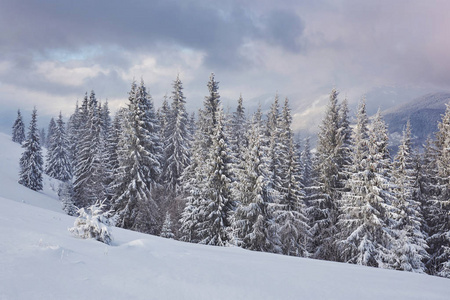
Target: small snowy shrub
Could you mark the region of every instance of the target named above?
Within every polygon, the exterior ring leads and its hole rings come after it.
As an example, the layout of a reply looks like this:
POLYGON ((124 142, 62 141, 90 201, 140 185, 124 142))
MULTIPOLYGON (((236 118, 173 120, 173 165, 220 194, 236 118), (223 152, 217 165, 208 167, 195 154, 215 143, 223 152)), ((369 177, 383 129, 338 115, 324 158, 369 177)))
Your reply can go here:
POLYGON ((70 228, 69 227, 69 231, 76 236, 84 239, 93 238, 106 244, 111 244, 112 238, 111 232, 109 227, 112 223, 109 217, 111 211, 104 212, 106 205, 102 202, 98 201, 89 207, 79 209, 78 212, 79 217, 75 220, 74 227, 70 228))

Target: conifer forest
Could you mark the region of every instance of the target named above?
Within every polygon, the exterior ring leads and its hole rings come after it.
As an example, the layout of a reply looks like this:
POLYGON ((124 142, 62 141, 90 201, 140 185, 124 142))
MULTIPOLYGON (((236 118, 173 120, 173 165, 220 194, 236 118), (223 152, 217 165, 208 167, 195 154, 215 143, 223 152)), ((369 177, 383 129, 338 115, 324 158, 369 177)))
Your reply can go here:
POLYGON ((61 181, 58 193, 65 212, 75 216, 79 208, 85 208, 99 202, 112 213, 115 226, 192 243, 220 246, 236 246, 251 250, 421 273, 450 278, 450 105, 438 125, 439 130, 427 142, 423 150, 413 149, 410 123, 406 123, 397 153, 390 153, 387 126, 381 113, 369 117, 362 99, 355 114, 351 116, 346 100, 341 100, 335 88, 330 92, 328 104, 320 126, 316 145, 312 145, 309 138, 299 140, 293 132, 291 111, 288 99, 281 99, 275 94, 270 110, 247 113, 242 96, 237 99, 236 108, 226 112, 221 103, 218 80, 211 74, 205 92, 203 107, 194 113, 188 113, 182 83, 178 76, 173 82, 171 95, 157 109, 143 80, 131 84, 126 105, 112 115, 106 102, 98 101, 95 92, 86 93, 81 103, 74 103, 74 111, 67 121, 61 113, 51 120, 46 133, 37 127, 38 107, 33 110, 31 122, 26 130, 19 109, 11 138, 25 149, 20 160, 19 183, 33 190, 42 190, 42 173, 61 181))

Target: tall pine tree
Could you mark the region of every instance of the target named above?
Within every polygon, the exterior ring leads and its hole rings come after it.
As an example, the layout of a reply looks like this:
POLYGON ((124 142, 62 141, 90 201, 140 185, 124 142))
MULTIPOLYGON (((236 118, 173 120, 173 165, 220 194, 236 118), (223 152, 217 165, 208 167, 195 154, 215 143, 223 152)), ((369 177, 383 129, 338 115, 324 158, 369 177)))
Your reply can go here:
POLYGON ((93 90, 89 97, 85 96, 81 109, 79 123, 80 128, 77 134, 77 147, 75 155, 74 176, 74 193, 73 197, 76 207, 86 207, 91 205, 97 201, 105 198, 102 182, 103 175, 101 171, 101 127, 97 99, 93 90))
POLYGON ((199 212, 204 217, 198 225, 198 232, 200 236, 200 243, 211 245, 224 246, 228 245, 232 239, 231 230, 231 218, 235 205, 231 191, 232 172, 231 167, 231 158, 228 140, 225 134, 225 128, 223 112, 221 106, 216 113, 217 119, 212 138, 212 144, 209 150, 205 168, 205 176, 203 185, 204 193, 203 201, 200 203, 199 212))
POLYGON ((154 143, 156 139, 155 125, 156 116, 153 111, 146 111, 152 108, 152 103, 145 103, 151 101, 147 94, 143 82, 139 88, 133 81, 129 97, 128 109, 125 113, 119 138, 118 153, 119 168, 112 186, 113 191, 112 204, 112 209, 117 217, 117 226, 128 229, 151 233, 156 233, 158 222, 158 209, 156 203, 152 197, 152 189, 159 174, 159 161, 157 157, 161 154, 153 152, 158 149, 158 145, 154 143))
POLYGON ((172 105, 166 127, 165 144, 164 155, 165 153, 165 162, 163 172, 164 181, 168 183, 170 188, 175 191, 179 189, 181 184, 180 180, 183 170, 190 164, 190 135, 188 129, 188 117, 185 106, 186 101, 182 89, 183 91, 182 83, 178 75, 173 84, 172 101, 172 105))
POLYGON ((388 192, 390 187, 385 174, 386 168, 384 159, 388 156, 387 147, 386 130, 385 125, 381 118, 376 118, 369 131, 368 120, 364 100, 358 108, 357 119, 353 137, 353 149, 351 173, 348 182, 348 192, 344 193, 342 200, 342 212, 339 218, 338 225, 340 231, 338 244, 342 261, 363 265, 378 267, 388 267, 392 262, 393 256, 390 248, 394 239, 389 227, 388 218, 391 213, 390 204, 393 196, 388 192))
POLYGON ((18 110, 17 113, 17 117, 13 125, 12 130, 12 141, 21 144, 25 139, 25 128, 20 110, 18 110))
POLYGON ((268 161, 267 152, 264 145, 266 137, 265 136, 261 119, 261 112, 259 109, 253 117, 250 129, 247 137, 248 145, 243 154, 242 167, 237 175, 238 181, 235 186, 234 192, 238 205, 233 220, 234 238, 237 245, 247 249, 265 252, 281 252, 280 242, 276 226, 273 220, 272 212, 274 190, 270 188, 270 176, 268 166, 268 161))
POLYGON ((282 112, 282 117, 279 125, 281 129, 280 141, 283 145, 283 150, 280 154, 281 165, 277 166, 280 168, 281 184, 278 200, 274 205, 274 218, 277 228, 283 254, 297 256, 309 256, 307 248, 310 243, 310 235, 308 221, 305 214, 304 194, 301 186, 300 175, 300 165, 299 156, 297 155, 291 128, 292 119, 288 103, 288 99, 286 98, 282 112))
POLYGON ((67 181, 72 178, 71 166, 69 156, 69 143, 65 131, 65 124, 62 118, 61 111, 52 131, 52 134, 49 138, 49 148, 47 152, 47 160, 45 172, 49 176, 62 181, 67 181))
POLYGON ((35 107, 32 113, 31 121, 29 127, 27 139, 24 143, 22 147, 25 149, 20 159, 20 166, 19 183, 33 190, 38 191, 43 189, 42 179, 43 167, 43 159, 41 149, 39 131, 37 127, 37 111, 35 107))
POLYGON ((435 186, 431 188, 431 217, 429 221, 430 232, 430 236, 428 240, 430 256, 428 264, 429 272, 434 275, 450 278, 450 186, 450 105, 448 105, 442 120, 438 125, 439 130, 436 135, 435 152, 433 156, 435 171, 430 175, 434 177, 435 186))
POLYGON ((415 165, 411 140, 411 133, 410 122, 408 120, 397 154, 394 159, 393 166, 393 175, 394 191, 396 199, 393 204, 397 209, 398 213, 396 214, 394 230, 396 238, 394 249, 396 258, 396 262, 393 267, 397 269, 421 273, 425 272, 425 262, 428 255, 426 249, 428 248, 422 228, 424 221, 421 210, 421 204, 417 198, 419 190, 415 174, 415 165))
POLYGON ((310 200, 311 209, 309 209, 312 225, 314 256, 316 258, 337 261, 339 256, 335 241, 337 230, 336 225, 339 213, 338 202, 341 196, 340 192, 342 188, 340 179, 344 166, 344 150, 343 145, 345 131, 341 127, 345 121, 345 117, 339 116, 338 93, 334 88, 329 97, 329 102, 319 131, 317 148, 315 170, 317 176, 315 184, 315 197, 310 200))

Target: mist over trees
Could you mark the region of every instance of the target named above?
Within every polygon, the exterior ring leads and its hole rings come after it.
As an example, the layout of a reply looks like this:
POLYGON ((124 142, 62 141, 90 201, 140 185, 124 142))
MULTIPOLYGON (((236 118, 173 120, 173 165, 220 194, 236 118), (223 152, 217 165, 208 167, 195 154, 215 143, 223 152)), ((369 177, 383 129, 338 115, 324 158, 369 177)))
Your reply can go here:
POLYGON ((33 113, 26 141, 20 110, 13 126, 13 141, 23 144, 25 150, 20 161, 20 183, 34 190, 42 190, 42 173, 44 169, 41 147, 44 137, 47 149, 45 174, 61 181, 59 193, 64 210, 72 216, 79 210, 100 202, 114 215, 115 226, 188 242, 219 246, 235 245, 245 249, 422 273, 450 278, 450 105, 443 116, 434 138, 430 138, 422 154, 413 148, 410 125, 406 122, 398 153, 389 153, 387 126, 379 111, 372 119, 367 115, 364 99, 360 103, 352 126, 347 100, 340 100, 338 91, 333 89, 319 130, 316 149, 312 149, 309 137, 300 141, 291 129, 292 117, 288 98, 280 100, 277 94, 267 115, 259 109, 250 115, 246 110, 243 95, 238 96, 236 107, 231 113, 225 113, 220 98, 219 83, 212 73, 206 85, 203 107, 194 114, 188 114, 180 76, 173 81, 171 96, 166 96, 160 108, 155 108, 151 95, 143 80, 139 83, 132 82, 126 105, 111 116, 107 102, 98 102, 94 91, 85 94, 82 102, 77 104, 66 125, 61 115, 51 120, 46 135, 36 127, 36 109, 33 113))

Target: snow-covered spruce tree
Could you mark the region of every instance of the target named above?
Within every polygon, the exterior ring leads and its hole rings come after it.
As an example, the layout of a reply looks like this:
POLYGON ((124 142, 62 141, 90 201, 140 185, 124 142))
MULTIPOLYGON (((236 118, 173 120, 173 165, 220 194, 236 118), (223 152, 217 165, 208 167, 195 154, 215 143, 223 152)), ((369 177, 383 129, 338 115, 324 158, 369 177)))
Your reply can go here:
POLYGON ((166 215, 162 228, 160 235, 162 237, 170 239, 174 239, 175 237, 174 233, 172 231, 172 224, 171 217, 169 213, 166 213, 166 215))
POLYGON ((394 238, 389 228, 388 218, 392 213, 391 205, 392 196, 389 192, 389 183, 383 173, 387 170, 383 160, 387 155, 387 134, 385 125, 381 118, 376 118, 369 131, 364 100, 358 108, 357 121, 354 131, 353 140, 354 140, 351 172, 348 182, 349 191, 344 194, 341 201, 341 213, 338 223, 340 231, 338 244, 342 260, 346 262, 376 267, 385 267, 391 265, 393 258, 391 248, 394 238))
POLYGON ((424 152, 420 164, 421 166, 419 176, 420 191, 422 196, 422 211, 424 219, 424 223, 422 224, 423 230, 427 238, 428 250, 429 258, 426 262, 426 272, 431 275, 436 275, 436 265, 433 259, 433 253, 435 253, 439 247, 438 243, 434 243, 431 238, 437 231, 439 229, 440 209, 436 204, 440 192, 438 181, 437 162, 438 150, 436 141, 429 136, 424 147, 424 152))
POLYGON ((171 113, 170 106, 168 100, 169 97, 166 93, 163 97, 163 101, 161 107, 157 109, 156 113, 160 127, 160 136, 162 140, 166 137, 165 131, 168 125, 169 120, 171 113))
POLYGON ((44 128, 41 128, 39 131, 39 135, 41 147, 46 147, 47 143, 47 136, 44 128))
POLYGON ((220 96, 218 90, 219 88, 217 80, 216 82, 214 73, 211 73, 209 81, 207 85, 209 93, 204 99, 203 108, 199 111, 198 134, 203 134, 202 142, 201 146, 204 152, 205 158, 212 144, 212 138, 214 134, 214 129, 216 125, 217 121, 217 116, 218 108, 220 105, 220 96))
POLYGON ((76 106, 74 112, 69 118, 68 122, 67 123, 67 138, 69 142, 69 159, 73 170, 76 164, 76 154, 78 147, 78 134, 80 130, 81 125, 80 118, 80 110, 77 101, 76 106))
POLYGON ((43 170, 43 159, 41 149, 39 131, 37 127, 37 111, 34 107, 32 114, 31 120, 28 131, 27 140, 23 143, 22 147, 25 149, 20 159, 20 166, 19 183, 33 190, 38 191, 43 189, 43 180, 42 176, 43 170))
POLYGON ((61 111, 52 131, 52 136, 49 137, 49 147, 47 153, 47 159, 45 173, 51 177, 63 181, 69 181, 72 177, 71 166, 69 156, 69 143, 65 131, 65 124, 62 118, 61 111))
POLYGON ((428 219, 429 233, 428 243, 429 247, 430 259, 427 264, 428 270, 430 274, 437 275, 443 277, 450 278, 450 184, 450 105, 447 105, 446 112, 438 126, 439 130, 436 134, 436 141, 432 158, 434 161, 435 172, 430 172, 435 179, 429 182, 429 193, 431 197, 431 213, 429 221, 428 219), (435 186, 431 186, 434 182, 435 186))
POLYGON ((77 207, 87 207, 99 200, 104 200, 104 189, 102 183, 103 175, 101 171, 101 149, 100 145, 101 141, 101 127, 97 100, 93 90, 88 99, 85 95, 80 113, 80 126, 77 139, 77 151, 75 155, 76 161, 73 172, 74 178, 74 202, 77 207))
POLYGON ((278 166, 281 168, 281 183, 282 183, 280 195, 278 200, 274 205, 274 218, 277 228, 283 254, 295 256, 309 256, 307 248, 310 243, 310 235, 308 221, 305 215, 304 194, 301 187, 300 174, 300 161, 295 148, 291 126, 292 119, 288 103, 288 99, 286 98, 283 109, 280 127, 281 129, 281 141, 287 148, 281 154, 282 165, 278 166))
MULTIPOLYGON (((169 103, 167 94, 163 96, 163 101, 161 107, 157 109, 157 113, 156 113, 158 121, 160 127, 159 132, 160 139, 162 144, 163 152, 163 158, 162 163, 163 169, 166 164, 166 159, 164 149, 168 148, 167 147, 167 138, 168 134, 167 133, 169 120, 171 116, 171 111, 169 103)), ((162 175, 161 177, 161 181, 164 182, 164 179, 162 175)), ((164 172, 164 169, 161 171, 164 172)))
POLYGON ((231 217, 235 205, 231 191, 231 180, 232 176, 230 151, 225 131, 223 111, 220 106, 216 113, 217 119, 212 138, 212 143, 206 160, 205 173, 205 181, 203 184, 203 200, 200 204, 199 211, 200 215, 205 217, 198 224, 197 228, 200 239, 200 243, 204 244, 220 246, 225 246, 231 242, 231 217))
POLYGON ((329 102, 318 134, 318 138, 315 169, 317 176, 315 184, 316 188, 316 196, 309 201, 311 206, 309 210, 313 236, 314 258, 337 261, 339 256, 335 241, 337 229, 336 225, 339 213, 338 202, 341 196, 340 192, 343 186, 340 177, 344 169, 344 150, 343 146, 344 136, 344 132, 340 125, 346 121, 341 119, 339 114, 338 93, 334 88, 329 97, 329 102))
POLYGON ((105 203, 109 208, 111 205, 111 200, 113 197, 114 191, 113 186, 115 178, 118 176, 119 165, 118 152, 119 139, 122 128, 122 124, 126 114, 126 109, 121 107, 116 113, 113 121, 108 131, 108 134, 106 138, 105 143, 104 149, 105 153, 103 159, 105 173, 103 182, 105 187, 105 195, 106 199, 105 203))
POLYGON ((58 193, 59 199, 61 202, 62 208, 68 215, 73 216, 77 215, 77 211, 80 209, 74 205, 73 200, 73 185, 71 181, 69 180, 70 181, 62 182, 60 185, 58 189, 58 193))
POLYGON ((238 105, 235 112, 233 112, 229 128, 230 134, 230 145, 233 156, 236 160, 235 164, 239 164, 243 150, 247 146, 246 133, 248 129, 247 121, 245 111, 243 104, 243 99, 241 94, 238 100, 238 105))
POLYGON ((185 199, 186 203, 180 218, 180 240, 187 242, 197 243, 201 240, 198 231, 198 224, 203 220, 204 216, 200 214, 200 208, 201 204, 204 200, 204 185, 203 187, 204 179, 205 169, 203 150, 201 146, 201 134, 195 134, 191 149, 192 153, 191 160, 189 165, 183 172, 182 177, 183 189, 185 193, 185 199))
POLYGON ((151 95, 148 93, 143 80, 141 79, 140 85, 137 87, 136 100, 138 104, 145 113, 144 116, 145 116, 143 126, 148 131, 148 136, 145 142, 145 146, 150 155, 147 159, 146 164, 148 169, 147 172, 147 184, 150 189, 155 185, 161 174, 161 163, 163 159, 163 150, 159 132, 160 128, 151 95))
POLYGON ((77 213, 79 216, 74 223, 74 227, 68 229, 74 236, 86 239, 92 238, 104 243, 110 245, 113 239, 110 228, 109 228, 112 224, 109 218, 112 211, 106 211, 106 205, 102 202, 98 201, 88 207, 79 209, 77 213))
POLYGON ((276 202, 283 192, 282 182, 283 178, 283 172, 282 167, 284 163, 283 159, 287 150, 287 141, 283 140, 282 139, 281 115, 279 107, 279 100, 278 95, 276 95, 270 111, 267 116, 266 130, 267 144, 268 166, 268 170, 270 178, 270 186, 276 193, 273 201, 276 202))
POLYGON ((110 130, 112 126, 112 122, 109 107, 107 99, 103 104, 99 105, 99 113, 101 129, 101 135, 103 140, 107 139, 109 135, 109 130, 110 130))
POLYGON ((99 103, 98 109, 99 115, 100 134, 99 151, 99 167, 97 172, 100 176, 102 192, 102 200, 107 208, 110 209, 110 200, 111 196, 110 185, 113 179, 113 173, 114 167, 113 162, 116 157, 116 153, 115 149, 117 145, 116 133, 114 130, 109 109, 108 101, 107 100, 103 103, 99 103))
POLYGON ((394 192, 396 199, 393 204, 397 208, 398 212, 395 219, 396 223, 393 229, 396 237, 394 246, 395 262, 392 267, 396 269, 421 273, 425 272, 425 262, 428 255, 426 250, 428 247, 422 229, 423 220, 420 203, 417 197, 419 191, 415 174, 415 163, 413 157, 413 151, 411 141, 411 132, 410 123, 408 119, 398 151, 393 163, 393 174, 394 192))
POLYGON ((270 213, 272 204, 272 197, 274 193, 270 186, 270 180, 268 168, 268 160, 264 146, 265 135, 263 131, 263 126, 261 120, 261 112, 259 109, 253 117, 247 138, 248 142, 248 146, 244 151, 243 155, 242 166, 238 172, 237 176, 238 180, 234 188, 235 198, 238 203, 233 219, 234 240, 237 245, 246 249, 265 252, 281 252, 280 243, 277 233, 276 226, 270 213))
POLYGON ((339 168, 338 177, 338 190, 341 196, 346 189, 345 185, 348 178, 348 171, 351 165, 351 155, 352 133, 352 128, 350 127, 348 101, 345 98, 339 106, 339 128, 338 135, 339 139, 338 143, 337 154, 336 155, 339 168))
POLYGON ((302 149, 300 154, 301 162, 301 183, 304 189, 305 197, 308 197, 306 189, 312 186, 313 159, 312 157, 311 148, 310 137, 308 136, 304 141, 303 151, 302 149))
POLYGON ((195 112, 192 112, 189 119, 188 127, 188 131, 190 134, 191 141, 193 141, 196 129, 197 129, 196 122, 196 117, 195 112))
MULTIPOLYGON (((211 149, 212 144, 217 121, 217 111, 220 104, 220 96, 218 90, 219 86, 212 73, 209 81, 207 85, 209 94, 204 98, 203 108, 199 110, 195 133, 191 151, 192 154, 190 164, 184 171, 182 177, 183 188, 185 192, 186 205, 181 215, 180 222, 181 226, 180 230, 181 240, 197 243, 206 237, 199 235, 199 224, 205 221, 206 216, 201 214, 201 208, 206 200, 205 190, 205 186, 207 170, 205 160, 208 156, 211 149)), ((194 126, 190 126, 192 131, 194 126)))
POLYGON ((164 180, 175 193, 181 186, 180 178, 184 169, 190 164, 190 138, 188 128, 188 117, 185 106, 186 101, 182 89, 183 91, 182 83, 178 75, 173 84, 171 112, 166 127, 165 149, 164 150, 165 162, 162 175, 164 180))
POLYGON ((145 103, 152 101, 147 94, 143 82, 139 88, 133 81, 129 97, 128 107, 119 137, 118 152, 119 167, 112 186, 113 191, 112 204, 112 209, 117 219, 116 226, 143 232, 151 233, 155 233, 157 229, 158 208, 152 196, 152 190, 159 175, 159 162, 158 158, 160 154, 154 152, 159 146, 154 144, 156 131, 148 131, 156 128, 156 116, 153 111, 146 111, 153 108, 152 103, 145 103))
POLYGON ((21 144, 25 139, 25 128, 20 110, 18 110, 17 113, 17 117, 13 125, 12 130, 12 141, 21 144))
POLYGON ((53 117, 52 117, 50 121, 48 126, 46 140, 46 144, 45 146, 48 150, 51 146, 51 138, 54 133, 56 127, 56 123, 53 117))

